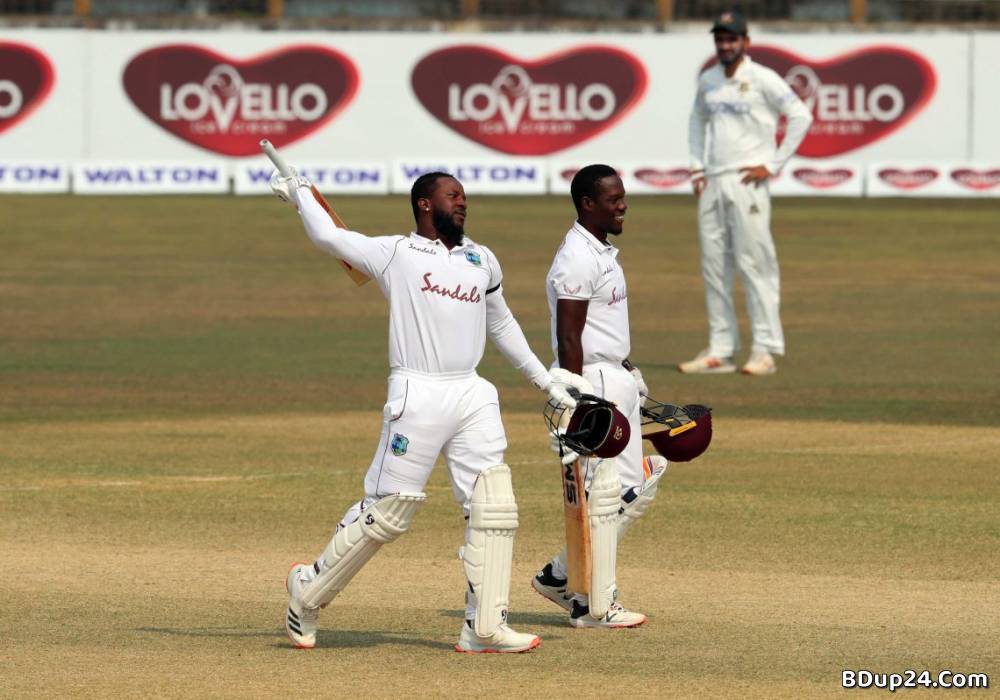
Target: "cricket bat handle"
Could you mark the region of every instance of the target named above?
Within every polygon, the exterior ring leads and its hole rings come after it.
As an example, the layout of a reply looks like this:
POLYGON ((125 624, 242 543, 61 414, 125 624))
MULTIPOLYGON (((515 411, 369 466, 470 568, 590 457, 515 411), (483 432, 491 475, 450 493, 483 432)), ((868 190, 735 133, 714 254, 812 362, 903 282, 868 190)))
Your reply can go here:
POLYGON ((261 149, 268 158, 283 177, 291 177, 293 173, 290 167, 284 159, 274 147, 268 139, 262 139, 259 144, 261 149))

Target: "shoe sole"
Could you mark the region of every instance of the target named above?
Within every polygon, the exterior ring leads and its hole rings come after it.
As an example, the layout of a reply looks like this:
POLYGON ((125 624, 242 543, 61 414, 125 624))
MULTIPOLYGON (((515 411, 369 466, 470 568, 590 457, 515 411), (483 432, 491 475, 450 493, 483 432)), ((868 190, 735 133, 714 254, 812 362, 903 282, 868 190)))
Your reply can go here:
POLYGON ((541 642, 540 638, 536 637, 531 644, 525 648, 521 649, 506 649, 486 648, 479 650, 462 649, 457 643, 454 648, 456 652, 470 654, 510 653, 526 653, 540 646, 541 642))
POLYGON ((679 364, 677 368, 680 373, 685 374, 726 374, 735 373, 736 369, 735 365, 729 366, 724 366, 712 368, 707 368, 695 370, 685 370, 679 364))
POLYGON ((570 622, 571 626, 577 629, 623 629, 640 627, 648 621, 648 618, 644 618, 640 621, 629 624, 591 624, 571 619, 570 622))
POLYGON ((556 605, 565 611, 572 611, 572 599, 567 600, 560 597, 560 600, 553 597, 546 591, 535 586, 536 582, 533 578, 531 586, 533 590, 545 599, 556 605))
POLYGON ((757 372, 748 370, 744 368, 739 372, 743 375, 748 376, 768 376, 772 375, 776 373, 776 368, 773 368, 768 371, 762 372, 757 372))
MULTIPOLYGON (((286 635, 293 646, 297 649, 313 649, 316 645, 305 645, 298 642, 293 638, 286 621, 285 625, 286 635)), ((285 580, 286 594, 289 593, 288 586, 288 576, 295 567, 308 564, 307 562, 303 562, 296 562, 291 565, 286 574, 285 580)), ((286 610, 286 619, 287 617, 287 608, 286 610)))

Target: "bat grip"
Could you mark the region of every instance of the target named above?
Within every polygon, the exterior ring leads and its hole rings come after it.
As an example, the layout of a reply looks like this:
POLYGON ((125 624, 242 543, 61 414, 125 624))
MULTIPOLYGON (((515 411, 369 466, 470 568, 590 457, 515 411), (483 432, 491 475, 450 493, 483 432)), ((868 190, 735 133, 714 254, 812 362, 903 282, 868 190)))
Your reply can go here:
POLYGON ((291 177, 293 174, 291 169, 284 159, 267 139, 262 139, 259 144, 261 149, 268 158, 283 177, 291 177))

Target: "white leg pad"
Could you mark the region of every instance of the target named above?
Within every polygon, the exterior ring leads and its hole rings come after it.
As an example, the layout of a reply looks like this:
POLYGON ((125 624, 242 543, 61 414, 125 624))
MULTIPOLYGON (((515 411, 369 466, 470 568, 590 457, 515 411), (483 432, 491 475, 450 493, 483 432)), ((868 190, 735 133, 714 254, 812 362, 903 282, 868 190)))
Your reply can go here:
POLYGON ((616 559, 619 511, 621 504, 621 488, 615 459, 605 459, 595 469, 588 498, 588 508, 591 542, 591 585, 589 603, 591 617, 603 618, 617 597, 616 574, 616 559))
POLYGON ((480 637, 490 637, 507 619, 514 535, 518 527, 518 512, 512 488, 510 468, 504 464, 485 469, 478 477, 473 489, 463 560, 465 572, 477 604, 473 631, 480 637))
POLYGON ((325 606, 334 599, 372 557, 383 544, 393 541, 408 530, 415 514, 426 499, 423 493, 392 494, 380 499, 363 510, 355 521, 337 531, 322 555, 323 569, 302 589, 301 602, 305 607, 314 608, 325 606))
POLYGON ((641 486, 635 490, 635 498, 629 502, 621 502, 621 513, 618 524, 618 535, 619 539, 623 536, 630 526, 636 522, 645 512, 654 499, 657 491, 658 482, 667 469, 667 460, 661 456, 646 456, 644 459, 648 464, 650 475, 641 486))

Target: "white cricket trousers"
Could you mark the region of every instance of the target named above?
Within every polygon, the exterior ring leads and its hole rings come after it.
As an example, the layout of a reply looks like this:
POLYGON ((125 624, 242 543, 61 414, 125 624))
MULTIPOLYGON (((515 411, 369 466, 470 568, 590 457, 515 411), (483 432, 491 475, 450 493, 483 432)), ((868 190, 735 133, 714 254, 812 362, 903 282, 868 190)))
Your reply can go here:
MULTIPOLYGON (((621 366, 608 362, 601 362, 583 366, 583 376, 593 385, 595 394, 616 404, 618 409, 628 418, 631 432, 630 439, 625 449, 616 459, 622 491, 642 485, 644 478, 642 462, 643 458, 638 387, 633 375, 621 366)), ((585 462, 586 475, 588 484, 599 459, 591 458, 585 462)))
POLYGON ((698 203, 698 218, 702 272, 704 280, 709 327, 709 351, 713 357, 732 357, 740 347, 739 331, 733 299, 733 268, 738 269, 743 283, 753 339, 752 350, 784 355, 784 337, 779 314, 780 296, 780 276, 775 247, 770 229, 771 204, 767 183, 756 186, 741 183, 742 173, 730 172, 709 177, 698 203))
POLYGON ((428 375, 410 370, 394 369, 388 380, 388 398, 383 410, 383 422, 379 444, 365 478, 365 499, 351 507, 341 522, 345 526, 356 520, 361 509, 379 498, 395 493, 423 491, 439 454, 443 453, 454 495, 468 516, 472 492, 477 476, 486 469, 503 463, 507 442, 500 415, 498 393, 493 385, 473 372, 428 375))

